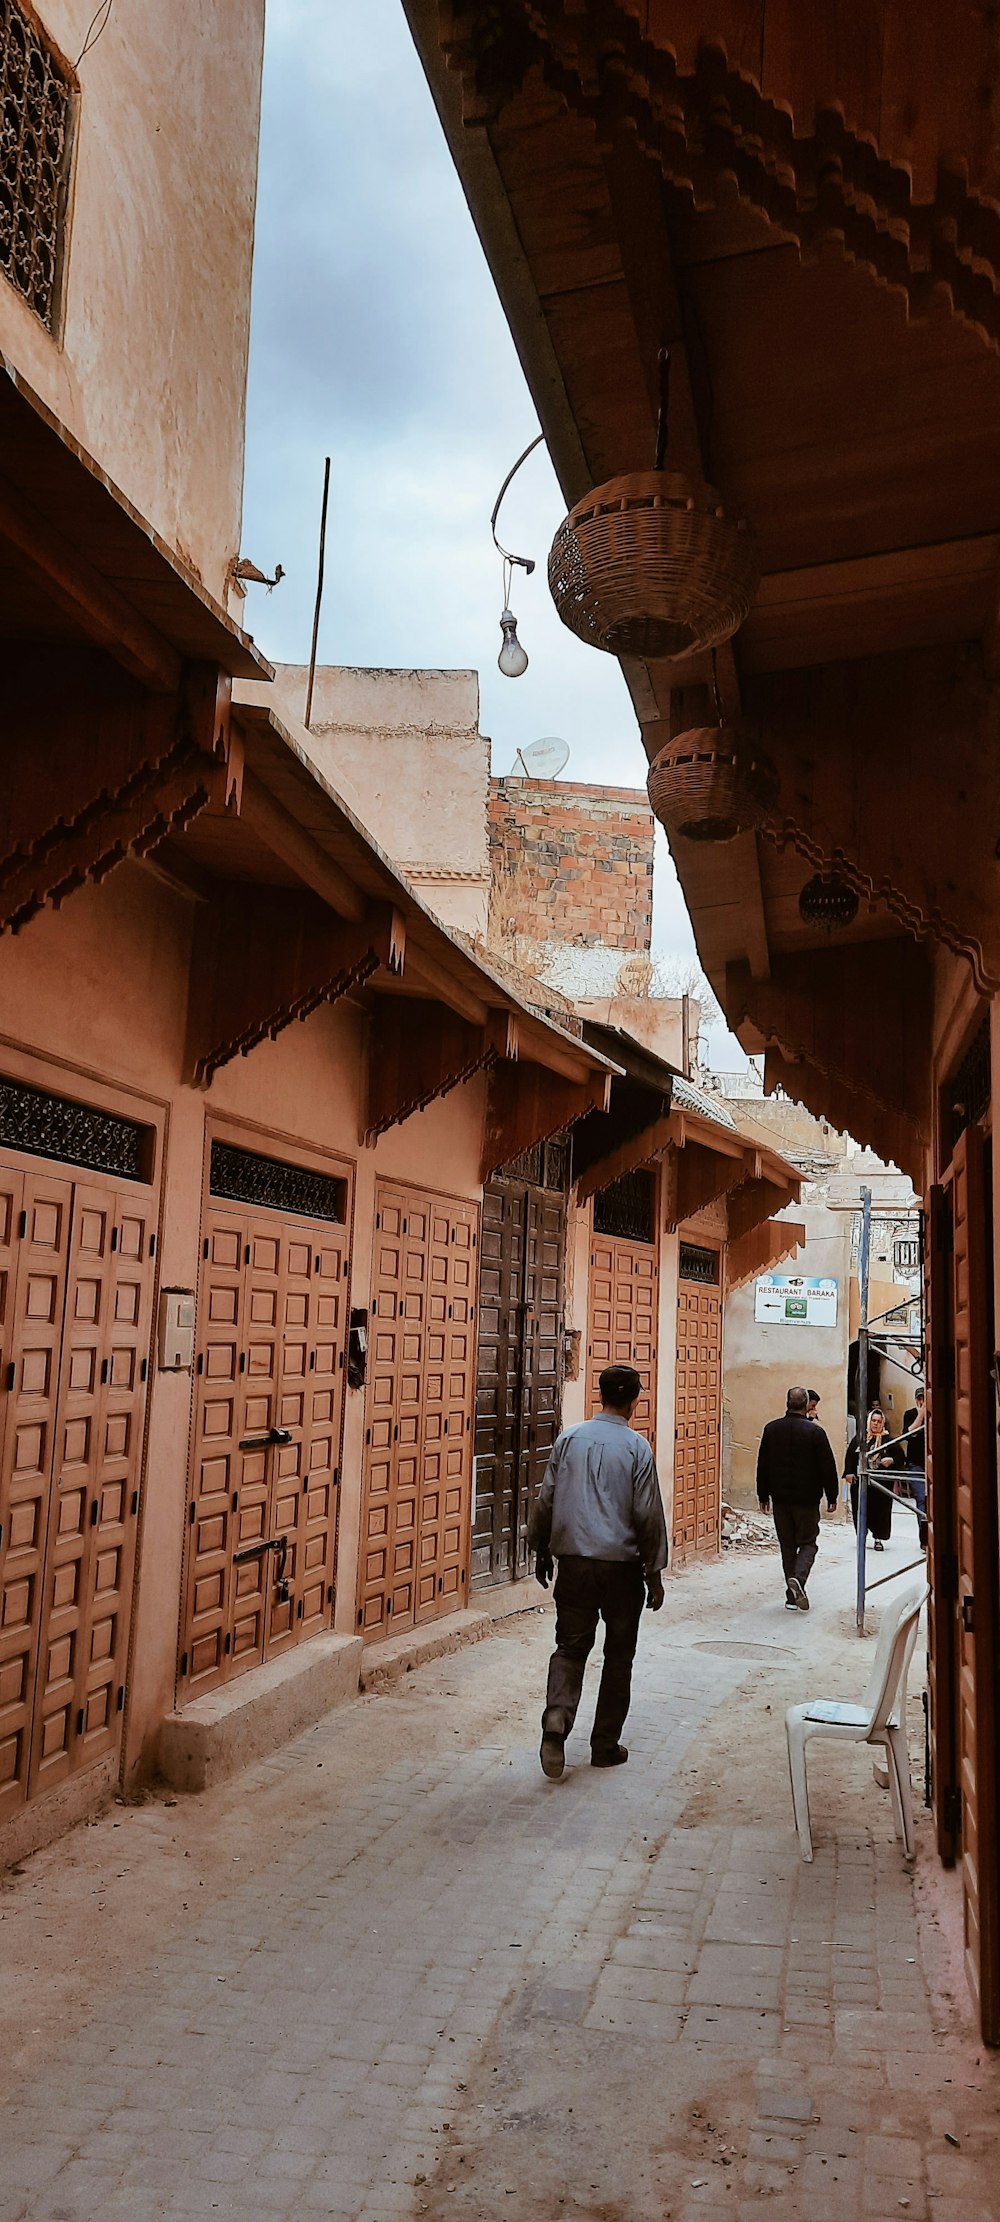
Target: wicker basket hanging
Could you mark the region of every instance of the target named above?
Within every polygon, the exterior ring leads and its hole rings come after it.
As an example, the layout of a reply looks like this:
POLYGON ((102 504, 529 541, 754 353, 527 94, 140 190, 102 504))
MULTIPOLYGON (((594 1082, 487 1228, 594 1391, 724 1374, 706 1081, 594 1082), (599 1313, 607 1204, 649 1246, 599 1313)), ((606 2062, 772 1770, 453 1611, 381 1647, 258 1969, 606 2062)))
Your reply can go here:
POLYGON ((669 834, 702 843, 723 843, 762 824, 778 784, 772 767, 754 752, 750 740, 732 727, 718 726, 692 729, 675 736, 651 763, 646 784, 652 809, 669 834))
POLYGON ((548 560, 549 585, 560 618, 583 641, 614 655, 669 660, 720 644, 732 636, 747 616, 757 588, 760 568, 755 541, 744 520, 727 514, 717 493, 708 486, 696 487, 684 476, 663 469, 618 476, 580 500, 556 532, 548 560))
POLYGON ((854 921, 859 909, 859 898, 855 889, 835 871, 814 874, 801 890, 798 905, 800 916, 806 924, 819 926, 827 931, 846 928, 854 921))

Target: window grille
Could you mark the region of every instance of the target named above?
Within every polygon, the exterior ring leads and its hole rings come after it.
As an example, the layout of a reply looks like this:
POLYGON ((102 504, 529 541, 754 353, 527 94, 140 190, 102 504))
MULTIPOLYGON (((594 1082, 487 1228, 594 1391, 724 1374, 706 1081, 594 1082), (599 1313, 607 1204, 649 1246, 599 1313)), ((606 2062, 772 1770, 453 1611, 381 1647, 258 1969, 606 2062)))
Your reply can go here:
POLYGON ((0 0, 0 269, 50 331, 56 327, 72 131, 72 88, 65 70, 46 41, 33 14, 15 0, 0 0))
POLYGON ((0 1079, 0 1144, 25 1153, 131 1179, 148 1179, 152 1169, 153 1130, 128 1119, 6 1079, 0 1079))
POLYGON ((342 1224, 346 1217, 347 1183, 342 1179, 289 1162, 279 1161, 217 1140, 212 1142, 210 1164, 210 1192, 216 1198, 248 1204, 260 1208, 295 1214, 342 1224))
POLYGON ((594 1197, 594 1233, 633 1241, 653 1243, 655 1239, 655 1176, 650 1170, 642 1168, 624 1175, 594 1197))
POLYGON ((988 1015, 983 1021, 972 1043, 947 1089, 945 1098, 950 1125, 952 1150, 966 1129, 981 1119, 990 1106, 991 1094, 991 1066, 990 1021, 988 1015))
POLYGON ((519 1180, 531 1186, 568 1194, 570 1175, 571 1147, 568 1135, 559 1135, 546 1142, 541 1142, 524 1151, 515 1159, 500 1167, 492 1177, 497 1180, 519 1180))
POLYGON ((682 1242, 679 1248, 679 1274, 681 1279, 698 1282, 707 1285, 719 1285, 720 1251, 682 1242))

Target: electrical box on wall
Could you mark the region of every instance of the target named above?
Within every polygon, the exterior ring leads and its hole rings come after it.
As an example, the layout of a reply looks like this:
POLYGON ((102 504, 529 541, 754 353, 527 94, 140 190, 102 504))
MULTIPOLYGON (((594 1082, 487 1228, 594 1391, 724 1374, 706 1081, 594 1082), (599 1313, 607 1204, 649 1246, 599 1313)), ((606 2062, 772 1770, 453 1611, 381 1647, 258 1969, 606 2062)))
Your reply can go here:
POLYGON ((194 1361, 196 1303, 194 1291, 168 1288, 160 1291, 158 1323, 158 1365, 161 1370, 190 1371, 194 1361))

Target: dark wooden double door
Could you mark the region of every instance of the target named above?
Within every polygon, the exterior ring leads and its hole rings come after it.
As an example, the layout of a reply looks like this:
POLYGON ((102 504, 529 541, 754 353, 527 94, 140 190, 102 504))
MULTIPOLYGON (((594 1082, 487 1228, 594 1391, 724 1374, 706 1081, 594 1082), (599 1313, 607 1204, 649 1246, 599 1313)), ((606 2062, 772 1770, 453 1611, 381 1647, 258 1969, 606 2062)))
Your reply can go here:
POLYGON ((513 1178, 496 1178, 484 1191, 480 1276, 475 1445, 476 1488, 472 1562, 474 1587, 492 1586, 523 1576, 528 1566, 527 1530, 533 1501, 560 1426, 563 1377, 566 1202, 564 1191, 513 1178))
POLYGON ((928 1230, 929 1362, 929 1567, 932 1591, 929 1619, 930 1680, 933 1738, 932 1789, 939 1849, 947 1862, 957 1861, 962 1879, 966 1971, 986 2042, 1000 2044, 1000 1702, 1000 1527, 997 1504, 997 1403, 991 1375, 995 1345, 993 1291, 994 1220, 988 1137, 978 1122, 959 1135, 941 1185, 931 1190, 928 1230))
POLYGON ((135 1565, 155 1250, 155 1202, 151 1190, 65 1170, 30 1168, 2 1158, 0 1169, 0 1821, 28 1800, 116 1752, 120 1741, 135 1565))

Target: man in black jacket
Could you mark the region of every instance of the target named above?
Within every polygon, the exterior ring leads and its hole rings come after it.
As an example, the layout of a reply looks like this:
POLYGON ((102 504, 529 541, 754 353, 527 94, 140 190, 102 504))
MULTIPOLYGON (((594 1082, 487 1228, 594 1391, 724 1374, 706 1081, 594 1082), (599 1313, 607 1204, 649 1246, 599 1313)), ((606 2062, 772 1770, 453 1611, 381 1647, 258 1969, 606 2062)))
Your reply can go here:
POLYGON ((839 1489, 837 1467, 829 1440, 819 1423, 807 1417, 808 1394, 805 1388, 793 1387, 787 1393, 785 1417, 767 1423, 762 1434, 757 1461, 757 1495, 762 1511, 772 1509, 786 1583, 786 1608, 802 1611, 810 1609, 805 1586, 817 1555, 820 1521, 820 1505, 824 1492, 831 1511, 837 1506, 839 1489))

